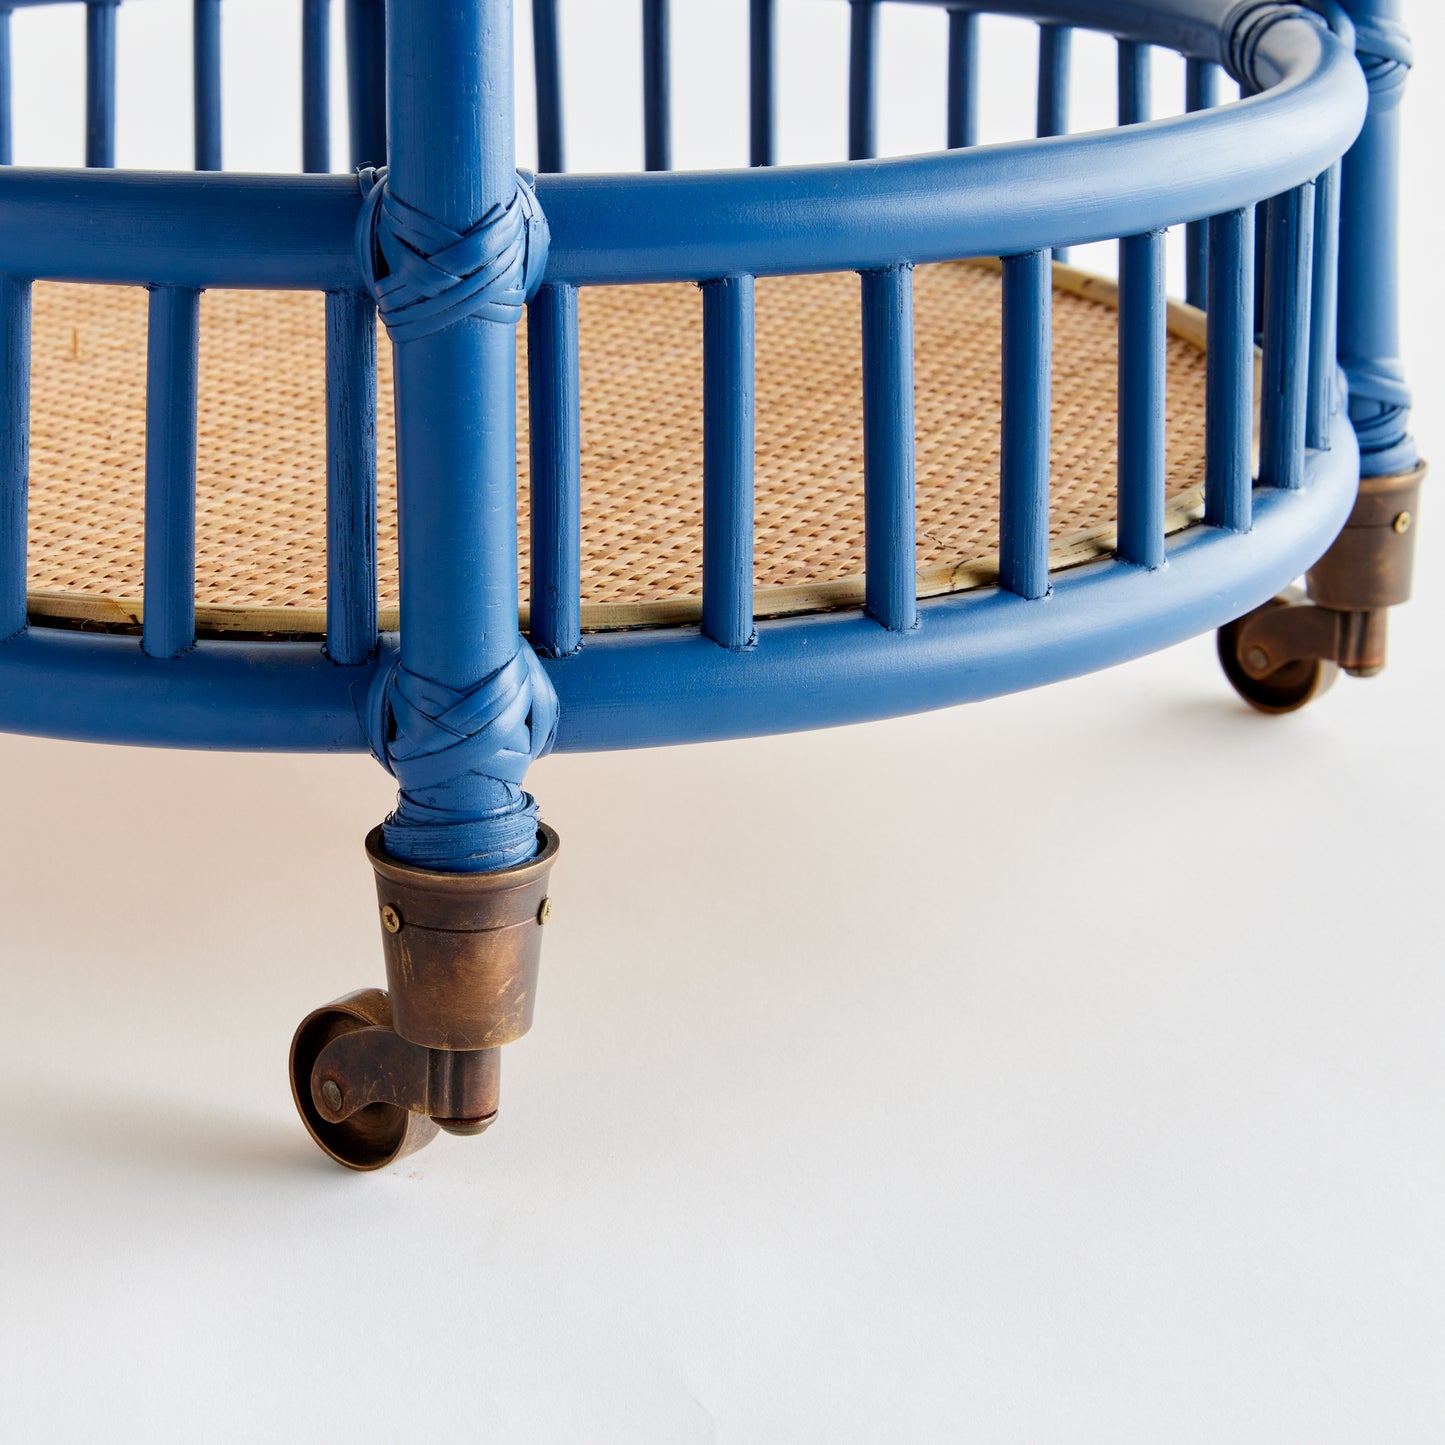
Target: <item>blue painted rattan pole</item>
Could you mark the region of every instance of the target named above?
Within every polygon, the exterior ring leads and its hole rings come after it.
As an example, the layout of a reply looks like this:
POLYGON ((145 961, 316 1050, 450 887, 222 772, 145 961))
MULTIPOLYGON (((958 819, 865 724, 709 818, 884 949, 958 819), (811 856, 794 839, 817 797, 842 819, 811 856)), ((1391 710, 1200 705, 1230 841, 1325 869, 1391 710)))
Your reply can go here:
MULTIPOLYGON (((1202 310, 1206 306, 1209 238, 1207 220, 1189 222, 1186 228, 1186 301, 1202 310)), ((1220 72, 1217 66, 1204 61, 1190 60, 1186 62, 1186 111, 1193 112, 1208 110, 1218 105, 1220 72)))
POLYGON ((536 110, 538 138, 538 169, 547 173, 562 173, 565 169, 560 42, 557 0, 532 0, 532 16, 536 110))
POLYGON ((528 338, 531 516, 531 590, 530 641, 541 656, 560 657, 573 653, 581 646, 581 529, 580 392, 577 287, 563 284, 542 286, 528 309, 528 338))
POLYGON ((88 0, 86 39, 86 166, 107 169, 114 164, 116 37, 115 33, 117 0, 88 0))
POLYGON ((1067 134, 1069 125, 1070 75, 1072 31, 1069 27, 1055 24, 1043 24, 1039 29, 1036 133, 1040 138, 1067 134))
MULTIPOLYGON (((1137 44, 1136 40, 1117 40, 1118 123, 1122 126, 1136 126, 1149 118, 1153 100, 1150 90, 1150 46, 1137 44)), ((1123 276, 1123 249, 1120 253, 1120 276, 1123 276)))
POLYGON ((370 296, 359 292, 330 292, 326 297, 327 415, 327 655, 342 666, 358 666, 371 656, 377 640, 376 401, 376 311, 370 296))
POLYGON ((0 8, 0 165, 11 165, 13 156, 11 43, 10 10, 0 8))
POLYGON ((329 77, 330 40, 329 32, 330 0, 303 0, 302 25, 302 135, 303 171, 309 173, 325 173, 330 171, 329 77))
POLYGON ((346 34, 350 160, 352 168, 383 165, 386 159, 386 128, 385 13, 384 0, 346 0, 346 34))
POLYGON ((904 264, 862 274, 862 316, 865 502, 865 610, 885 627, 896 632, 911 629, 917 622, 912 266, 904 264))
POLYGON ((978 17, 975 12, 963 9, 949 9, 948 16, 948 97, 947 145, 952 149, 974 146, 977 142, 978 88, 978 17))
POLYGON ((879 15, 876 0, 850 0, 850 15, 848 154, 850 160, 867 159, 876 156, 877 80, 879 15))
POLYGON ((1411 470, 1420 460, 1408 428, 1411 399, 1400 359, 1398 311, 1399 108, 1412 59, 1410 40, 1401 22, 1401 0, 1344 0, 1356 28, 1356 48, 1369 86, 1369 109, 1364 128, 1344 160, 1341 195, 1340 274, 1338 352, 1350 384, 1350 416, 1360 439, 1362 476, 1390 475, 1411 470))
POLYGON ((665 171, 671 169, 671 104, 669 0, 643 0, 644 166, 648 171, 665 171))
POLYGON ((1046 251, 1005 258, 1003 263, 1000 548, 1000 585, 1024 598, 1044 597, 1049 587, 1049 508, 1051 405, 1052 293, 1050 259, 1046 251))
POLYGON ((750 0, 749 53, 750 158, 751 166, 770 166, 776 163, 776 0, 750 0))
POLYGON ((545 224, 514 169, 512 0, 443 4, 430 0, 388 0, 389 174, 362 211, 359 245, 365 271, 393 340, 396 396, 401 628, 399 666, 387 670, 372 691, 367 715, 372 748, 400 783, 399 807, 383 827, 386 849, 404 861, 442 870, 485 871, 527 860, 536 850, 536 802, 520 788, 528 762, 551 747, 556 724, 556 695, 518 627, 516 416, 516 326, 546 258, 545 224))
POLYGON ((187 288, 159 286, 151 288, 149 299, 147 379, 143 650, 152 657, 171 658, 186 652, 195 643, 195 515, 199 291, 187 288))
POLYGON ((1154 232, 1121 240, 1120 253, 1118 473, 1118 555, 1123 560, 1153 569, 1165 561, 1164 522, 1165 492, 1166 334, 1165 233, 1154 232))
POLYGON ((1152 108, 1151 85, 1151 47, 1142 43, 1126 40, 1118 40, 1117 46, 1118 94, 1118 120, 1121 125, 1141 123, 1150 119, 1152 108))
POLYGON ((219 171, 222 167, 221 46, 220 0, 193 0, 193 96, 195 169, 199 171, 219 171))
MULTIPOLYGON (((1072 29, 1054 24, 1044 24, 1039 27, 1036 133, 1040 138, 1067 134, 1069 127, 1071 53, 1072 49, 1072 29)), ((1054 259, 1067 261, 1069 253, 1067 247, 1056 247, 1053 252, 1054 259)))
POLYGON ((726 648, 742 648, 753 640, 754 510, 754 283, 751 275, 718 279, 704 284, 704 531, 702 633, 726 648))
POLYGON ((1270 207, 1263 201, 1254 206, 1254 324, 1256 345, 1262 345, 1265 328, 1265 288, 1268 265, 1267 247, 1270 218, 1270 207))
POLYGON ((0 275, 0 429, 0 546, 0 643, 26 628, 31 318, 31 283, 27 280, 0 275))
POLYGON ((1206 448, 1205 522, 1227 530, 1245 532, 1251 527, 1254 394, 1254 268, 1253 210, 1238 210, 1217 216, 1207 223, 1208 267, 1206 448))
POLYGON ((1220 104, 1221 70, 1211 62, 1194 59, 1186 60, 1185 83, 1185 107, 1187 113, 1196 113, 1213 108, 1220 104))
POLYGON ((1313 274, 1311 300, 1309 378, 1306 431, 1306 445, 1318 449, 1327 449, 1330 445, 1334 385, 1337 372, 1337 305, 1339 270, 1340 167, 1336 165, 1320 175, 1315 186, 1315 212, 1313 224, 1313 274))
POLYGON ((1260 484, 1296 490, 1303 481, 1309 374, 1307 361, 1309 345, 1314 185, 1310 183, 1268 202, 1260 436, 1260 484))

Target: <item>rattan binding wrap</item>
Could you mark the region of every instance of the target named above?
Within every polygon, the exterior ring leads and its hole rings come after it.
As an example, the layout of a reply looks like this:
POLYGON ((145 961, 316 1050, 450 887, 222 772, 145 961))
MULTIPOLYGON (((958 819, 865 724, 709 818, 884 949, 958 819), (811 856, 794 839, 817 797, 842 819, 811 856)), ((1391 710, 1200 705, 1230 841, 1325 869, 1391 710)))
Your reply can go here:
MULTIPOLYGON (((316 635, 325 629, 324 298, 312 293, 211 292, 202 297, 196 613, 201 631, 316 635)), ((583 626, 589 629, 695 622, 700 615, 702 447, 701 296, 694 286, 585 289, 581 294, 583 626)), ((111 626, 135 626, 142 616, 146 298, 140 289, 37 283, 34 304, 29 586, 32 617, 111 626)), ((861 603, 863 560, 861 357, 857 276, 849 274, 763 279, 757 283, 756 615, 771 616, 861 603)), ((919 596, 994 582, 999 482, 1000 274, 987 262, 921 266, 915 273, 919 596)), ((1108 554, 1114 543, 1117 329, 1113 283, 1055 267, 1051 562, 1056 569, 1108 554)), ((1170 309, 1168 527, 1175 532, 1202 514, 1205 376, 1202 315, 1179 305, 1170 309)), ((379 346, 380 602, 384 629, 397 627, 396 515, 390 354, 379 346)), ((520 560, 525 627, 528 561, 525 327, 519 336, 520 560)))

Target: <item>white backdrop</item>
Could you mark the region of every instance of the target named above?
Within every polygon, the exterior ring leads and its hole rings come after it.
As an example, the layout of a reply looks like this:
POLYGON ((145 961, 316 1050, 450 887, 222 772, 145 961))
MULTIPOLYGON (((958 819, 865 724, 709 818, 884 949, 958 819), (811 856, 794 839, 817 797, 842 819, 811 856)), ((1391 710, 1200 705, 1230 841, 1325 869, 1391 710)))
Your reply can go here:
MULTIPOLYGON (((4 1046, 0 1050, 0 1437, 10 1440, 397 1441, 432 1432, 510 1441, 1438 1442, 1445 1419, 1445 1268, 1440 897, 1445 518, 1426 500, 1418 601, 1394 621, 1393 667, 1289 720, 1259 719, 1232 698, 1206 638, 1112 673, 969 709, 819 735, 541 763, 532 783, 563 838, 536 1030, 506 1052, 502 1122, 480 1142, 446 1140, 379 1177, 350 1177, 323 1161, 292 1116, 284 1053, 302 1013, 382 972, 361 836, 389 808, 390 784, 370 760, 185 755, 0 738, 7 821, 0 842, 4 1046)), ((1445 457, 1437 264, 1445 14, 1409 5, 1421 57, 1407 101, 1405 331, 1422 444, 1445 457)), ((232 0, 225 6, 227 161, 286 169, 299 162, 296 0, 232 0)), ((637 35, 632 3, 564 2, 574 164, 632 166, 640 159, 637 35)), ((188 5, 150 0, 121 9, 120 163, 182 166, 190 160, 188 5)), ((742 0, 675 0, 679 163, 738 163, 744 148, 742 0)), ((80 8, 14 18, 19 162, 75 163, 82 147, 80 8)), ((783 158, 836 156, 844 137, 846 6, 784 0, 784 53, 783 158)), ((940 17, 901 7, 885 25, 882 141, 891 152, 937 144, 943 102, 940 17)), ((1000 21, 987 28, 986 139, 1026 131, 1034 104, 1028 31, 1000 21)), ((1113 100, 1109 47, 1081 39, 1077 121, 1106 124, 1113 100)), ((1160 65, 1160 101, 1178 107, 1179 70, 1160 65)))

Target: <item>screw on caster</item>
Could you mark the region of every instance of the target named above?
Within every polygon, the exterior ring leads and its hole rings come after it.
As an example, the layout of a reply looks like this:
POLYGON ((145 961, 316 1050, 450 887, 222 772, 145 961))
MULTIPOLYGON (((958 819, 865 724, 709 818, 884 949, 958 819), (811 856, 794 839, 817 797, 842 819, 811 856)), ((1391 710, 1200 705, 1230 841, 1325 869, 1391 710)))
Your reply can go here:
POLYGON ((1335 543, 1307 574, 1308 593, 1293 588, 1220 629, 1217 648, 1226 676, 1237 692, 1254 707, 1266 713, 1293 712, 1328 690, 1342 670, 1356 677, 1372 677, 1385 668, 1388 610, 1410 597, 1419 491, 1426 470, 1422 465, 1408 474, 1361 479, 1355 507, 1335 543))
POLYGON ((320 1147, 338 1163, 361 1172, 379 1169, 424 1146, 441 1130, 460 1135, 480 1134, 495 1120, 498 1105, 500 1048, 525 1034, 532 1024, 543 927, 551 908, 547 887, 558 846, 556 831, 539 824, 537 855, 516 867, 479 874, 447 873, 406 866, 384 853, 380 828, 367 837, 367 849, 376 877, 389 992, 369 988, 308 1014, 293 1039, 290 1066, 293 1095, 304 1124, 320 1147))

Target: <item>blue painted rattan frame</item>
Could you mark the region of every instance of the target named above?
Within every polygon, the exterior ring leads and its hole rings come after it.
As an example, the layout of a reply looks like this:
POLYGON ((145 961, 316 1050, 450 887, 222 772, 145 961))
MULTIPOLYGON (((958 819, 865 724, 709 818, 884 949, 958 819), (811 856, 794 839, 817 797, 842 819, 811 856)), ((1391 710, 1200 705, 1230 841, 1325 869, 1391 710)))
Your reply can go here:
MULTIPOLYGON (((1394 0, 1357 0, 1349 7, 1382 57, 1360 72, 1351 23, 1337 7, 1226 0, 1089 0, 949 6, 949 149, 921 157, 775 168, 772 0, 751 0, 751 170, 671 173, 666 2, 645 0, 647 175, 539 176, 535 201, 551 232, 544 287, 532 302, 534 515, 551 519, 534 543, 533 637, 560 701, 559 748, 616 748, 816 727, 980 699, 1111 665, 1221 624, 1261 601, 1323 553, 1349 511, 1361 463, 1333 362, 1336 255, 1340 269, 1339 342, 1377 469, 1410 456, 1394 353, 1393 296, 1366 295, 1360 281, 1393 227, 1394 98, 1404 62, 1394 0), (704 626, 580 637, 577 609, 576 287, 666 280, 704 283, 707 355, 704 626), (869 574, 865 609, 751 624, 751 277, 848 269, 863 275, 869 574), (919 603, 912 596, 910 268, 918 262, 1006 256, 1003 586, 919 603), (1047 413, 1046 255, 1070 245, 1123 238, 1120 556, 1049 577, 1044 549, 1047 475, 1038 441, 1047 413), (1212 308, 1207 521, 1163 538, 1162 230, 1190 225, 1190 292, 1231 301, 1212 308), (975 148, 976 9, 1028 17, 1042 25, 1040 140, 975 148), (1087 136, 1067 130, 1067 32, 1083 25, 1121 38, 1121 128, 1087 136), (1250 213, 1267 202, 1264 446, 1259 486, 1248 475, 1250 213), (1172 46, 1190 61, 1190 114, 1147 120, 1147 46, 1172 46), (1240 80, 1245 99, 1214 107, 1216 67, 1240 80), (1366 124, 1344 172, 1341 242, 1334 167, 1366 124)), ((460 700, 527 649, 516 630, 512 325, 493 308, 398 347, 404 635, 373 649, 374 473, 366 458, 369 298, 357 255, 362 198, 353 177, 201 175, 0 170, 0 351, 9 358, 0 487, 0 673, 0 728, 68 737, 181 746, 302 750, 379 748, 364 729, 377 676, 426 677, 460 700), (143 640, 24 627, 24 344, 33 278, 153 287, 152 386, 173 399, 192 384, 194 293, 208 286, 325 290, 329 296, 332 644, 193 640, 186 428, 154 434, 147 578, 157 587, 143 640)), ((367 163, 390 151, 384 188, 459 237, 513 201, 510 0, 447 6, 389 0, 390 85, 383 87, 378 0, 348 0, 353 153, 367 163)), ((88 162, 105 166, 113 155, 113 4, 91 4, 88 162)), ((197 166, 220 165, 217 0, 196 0, 197 166)), ((560 169, 564 145, 557 19, 552 0, 534 0, 542 162, 560 169)), ((871 153, 877 0, 853 0, 850 153, 871 153)), ((307 170, 327 167, 324 0, 306 0, 307 170)), ((457 781, 456 816, 515 808, 515 789, 483 769, 457 781)))

